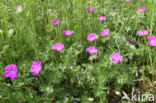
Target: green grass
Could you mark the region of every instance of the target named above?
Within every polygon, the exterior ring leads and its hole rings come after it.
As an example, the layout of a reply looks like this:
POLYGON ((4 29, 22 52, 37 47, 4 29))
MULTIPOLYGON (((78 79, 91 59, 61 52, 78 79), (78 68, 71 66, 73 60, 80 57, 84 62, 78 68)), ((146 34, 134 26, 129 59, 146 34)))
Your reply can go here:
POLYGON ((152 91, 152 93, 155 93, 154 84, 156 73, 156 48, 149 46, 146 37, 140 37, 135 33, 139 30, 145 29, 149 30, 149 35, 156 36, 156 11, 155 7, 156 3, 155 0, 148 0, 142 1, 138 0, 134 0, 128 3, 123 0, 41 0, 0 0, 0 76, 0 88, 0 101, 7 103, 11 101, 15 103, 20 103, 20 101, 31 103, 50 103, 55 102, 60 103, 64 102, 69 103, 75 100, 79 101, 82 103, 90 103, 89 98, 94 98, 94 102, 99 103, 104 103, 111 102, 111 100, 119 100, 121 97, 111 93, 107 94, 108 91, 112 90, 121 92, 128 89, 130 94, 132 87, 138 88, 144 92, 152 91), (18 69, 18 76, 14 81, 4 77, 3 74, 5 66, 11 64, 16 64, 18 69), (43 68, 40 72, 40 76, 43 80, 43 84, 39 76, 33 76, 30 72, 30 67, 33 61, 42 61, 43 68), (124 59, 122 62, 116 65, 112 64, 109 58, 112 52, 120 52, 124 59), (52 45, 58 42, 64 43, 65 47, 61 52, 57 52, 51 49, 52 45), (98 50, 98 54, 94 55, 87 53, 86 50, 90 46, 95 46, 98 50), (92 42, 87 41, 87 35, 91 33, 97 33, 98 39, 92 42), (108 28, 111 32, 110 36, 102 37, 100 36, 102 31, 108 28), (65 30, 69 30, 73 31, 73 35, 69 36, 64 36, 63 31, 65 30), (58 26, 55 26, 50 22, 55 19, 62 21, 58 26), (97 20, 97 16, 106 16, 107 20, 103 22, 97 20), (147 11, 139 13, 137 10, 138 7, 146 7, 147 11), (22 9, 20 13, 13 9, 20 4, 22 5, 22 9), (88 6, 95 7, 97 8, 94 12, 90 12, 87 10, 88 6), (148 88, 144 88, 150 80, 151 86, 148 88), (125 42, 125 38, 130 38, 130 43, 125 42), (70 71, 69 66, 73 65, 73 70, 70 71), (139 66, 143 66, 143 71, 139 70, 139 66), (136 81, 138 78, 143 80, 143 82, 136 81), (137 44, 133 43, 137 39, 137 44), (113 96, 113 99, 107 99, 113 96), (135 47, 131 49, 130 47, 135 47))

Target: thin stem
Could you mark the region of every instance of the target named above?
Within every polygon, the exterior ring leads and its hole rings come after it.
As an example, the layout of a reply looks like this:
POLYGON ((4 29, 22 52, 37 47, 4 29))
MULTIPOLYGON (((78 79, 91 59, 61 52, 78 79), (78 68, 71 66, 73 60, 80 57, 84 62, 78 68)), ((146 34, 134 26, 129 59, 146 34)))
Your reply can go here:
POLYGON ((44 83, 43 80, 39 74, 39 77, 42 82, 43 83, 44 83))

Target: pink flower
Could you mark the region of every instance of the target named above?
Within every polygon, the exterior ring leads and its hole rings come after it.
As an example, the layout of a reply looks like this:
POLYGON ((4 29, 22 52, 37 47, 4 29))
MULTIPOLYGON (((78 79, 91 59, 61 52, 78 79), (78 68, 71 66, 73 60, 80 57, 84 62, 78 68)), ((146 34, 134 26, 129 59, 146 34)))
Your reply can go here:
POLYGON ((11 79, 15 79, 17 76, 17 68, 15 64, 9 64, 11 65, 7 65, 4 70, 4 75, 5 77, 9 77, 11 79))
POLYGON ((14 8, 16 10, 22 7, 20 6, 22 5, 18 5, 18 6, 14 8))
POLYGON ((130 2, 132 0, 125 0, 126 2, 130 2))
POLYGON ((154 36, 149 36, 147 37, 148 41, 148 44, 151 46, 156 46, 156 37, 154 36))
POLYGON ((88 11, 95 11, 95 7, 88 7, 88 11))
POLYGON ((149 41, 156 38, 154 37, 156 36, 147 36, 148 41, 149 41))
POLYGON ((65 32, 64 30, 64 35, 68 36, 73 34, 72 33, 70 30, 66 30, 65 32))
POLYGON ((129 44, 130 40, 129 37, 128 39, 127 37, 126 40, 129 44))
POLYGON ((92 41, 94 41, 96 38, 96 33, 92 33, 88 35, 87 40, 92 41))
POLYGON ((115 53, 112 53, 110 57, 113 61, 114 65, 115 64, 122 61, 123 59, 123 58, 120 54, 119 52, 115 53))
POLYGON ((148 35, 148 30, 141 30, 137 31, 137 34, 141 36, 148 35))
POLYGON ((106 16, 99 16, 98 19, 100 21, 105 21, 107 19, 106 16))
POLYGON ((86 49, 86 51, 92 54, 97 54, 98 52, 98 51, 94 46, 90 46, 90 47, 86 49))
POLYGON ((143 68, 141 65, 139 69, 142 70, 143 68))
POLYGON ((146 8, 145 7, 142 7, 138 8, 138 11, 146 11, 146 8))
POLYGON ((41 69, 42 69, 42 67, 41 63, 42 65, 41 61, 37 61, 33 62, 31 66, 30 71, 31 73, 32 71, 33 75, 38 75, 41 69))
POLYGON ((108 29, 104 30, 101 34, 101 36, 105 36, 110 34, 110 31, 111 30, 108 29))
POLYGON ((74 67, 70 66, 70 70, 74 69, 72 68, 74 67))
POLYGON ((65 46, 61 43, 57 43, 52 45, 52 49, 56 50, 57 51, 61 51, 64 47, 65 46))
POLYGON ((61 22, 58 20, 54 20, 53 19, 52 24, 57 25, 61 22))

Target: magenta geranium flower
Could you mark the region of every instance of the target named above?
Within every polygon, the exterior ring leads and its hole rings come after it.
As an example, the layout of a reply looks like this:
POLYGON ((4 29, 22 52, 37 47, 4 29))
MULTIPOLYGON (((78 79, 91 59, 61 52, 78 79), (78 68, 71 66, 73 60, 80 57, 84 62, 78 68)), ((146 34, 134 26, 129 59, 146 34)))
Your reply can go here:
POLYGON ((156 46, 156 37, 154 36, 149 36, 147 37, 148 41, 148 44, 151 46, 156 46))
POLYGON ((17 76, 17 68, 15 64, 9 64, 11 65, 7 65, 4 70, 4 75, 5 77, 9 77, 11 79, 15 79, 17 76))
POLYGON ((30 71, 31 73, 32 71, 33 75, 38 75, 41 69, 42 69, 42 65, 41 61, 37 61, 33 62, 31 66, 30 71))
POLYGON ((92 54, 97 54, 98 52, 98 48, 97 50, 94 46, 90 46, 90 47, 86 49, 86 51, 92 54))
POLYGON ((123 59, 123 58, 120 54, 119 52, 115 53, 112 53, 110 57, 110 59, 112 59, 114 64, 115 64, 122 61, 123 59))
POLYGON ((58 20, 54 20, 53 19, 52 24, 57 25, 61 22, 58 20))
POLYGON ((156 38, 155 36, 147 36, 147 40, 149 41, 156 38))
POLYGON ((64 48, 64 44, 60 43, 57 43, 52 45, 52 49, 57 50, 55 51, 60 51, 64 48))
POLYGON ((137 34, 141 36, 148 35, 148 30, 141 30, 137 31, 137 34))
POLYGON ((64 35, 68 36, 71 35, 72 35, 72 31, 68 30, 66 30, 65 32, 64 30, 64 35))
POLYGON ((145 7, 142 7, 138 8, 138 11, 146 11, 146 8, 145 7))
POLYGON ((72 68, 74 67, 70 66, 70 70, 74 69, 72 68))
POLYGON ((125 0, 126 2, 130 2, 132 0, 125 0))
POLYGON ((22 7, 20 6, 22 5, 19 5, 14 8, 16 10, 22 7))
POLYGON ((110 34, 110 31, 111 30, 108 29, 104 30, 101 34, 101 36, 105 36, 110 34))
POLYGON ((140 66, 140 70, 144 69, 142 68, 144 67, 140 66))
POLYGON ((99 16, 98 19, 100 21, 105 21, 107 19, 106 16, 99 16))
POLYGON ((127 37, 126 40, 129 44, 130 40, 129 37, 128 39, 127 37))
POLYGON ((87 40, 92 41, 94 41, 96 38, 96 33, 92 33, 88 35, 87 40))
POLYGON ((88 11, 95 11, 95 7, 88 7, 88 11))

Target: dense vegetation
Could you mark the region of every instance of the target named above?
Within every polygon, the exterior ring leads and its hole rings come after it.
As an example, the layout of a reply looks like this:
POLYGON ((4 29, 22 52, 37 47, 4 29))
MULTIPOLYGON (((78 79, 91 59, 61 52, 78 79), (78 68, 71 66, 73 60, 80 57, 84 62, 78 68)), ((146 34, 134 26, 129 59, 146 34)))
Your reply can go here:
POLYGON ((131 95, 132 89, 145 93, 150 92, 156 96, 156 47, 156 0, 0 0, 0 103, 71 103, 75 102, 82 103, 129 103, 133 101, 122 101, 123 91, 131 95))

